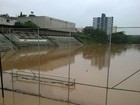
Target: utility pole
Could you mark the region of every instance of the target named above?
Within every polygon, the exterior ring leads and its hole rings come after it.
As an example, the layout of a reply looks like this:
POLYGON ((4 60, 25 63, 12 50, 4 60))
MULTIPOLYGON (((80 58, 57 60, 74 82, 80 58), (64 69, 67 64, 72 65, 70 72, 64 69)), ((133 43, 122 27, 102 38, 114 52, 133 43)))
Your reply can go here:
POLYGON ((4 93, 3 82, 3 78, 2 69, 1 56, 1 51, 0 54, 0 70, 1 82, 1 87, 2 93, 2 97, 4 97, 4 93))

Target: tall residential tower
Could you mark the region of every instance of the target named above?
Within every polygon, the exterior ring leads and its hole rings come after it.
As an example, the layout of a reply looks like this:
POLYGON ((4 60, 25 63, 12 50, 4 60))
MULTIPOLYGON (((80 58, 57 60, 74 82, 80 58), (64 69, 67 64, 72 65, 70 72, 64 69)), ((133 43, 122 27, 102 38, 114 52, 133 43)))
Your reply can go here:
POLYGON ((94 17, 93 20, 93 27, 96 29, 100 29, 104 31, 109 35, 112 33, 113 23, 113 17, 106 17, 106 15, 104 14, 102 14, 101 17, 94 17))

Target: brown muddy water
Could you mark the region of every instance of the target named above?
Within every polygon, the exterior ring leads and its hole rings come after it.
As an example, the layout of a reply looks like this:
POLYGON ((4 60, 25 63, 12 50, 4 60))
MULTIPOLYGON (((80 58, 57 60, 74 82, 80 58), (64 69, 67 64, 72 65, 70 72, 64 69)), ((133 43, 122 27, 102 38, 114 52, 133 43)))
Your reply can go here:
MULTIPOLYGON (((22 48, 17 51, 10 51, 1 54, 2 58, 2 63, 4 83, 5 92, 5 96, 4 100, 0 95, 0 105, 140 105, 140 70, 140 45, 112 45, 110 50, 109 46, 105 45, 93 45, 91 46, 76 47, 64 48, 33 48, 22 48), (15 91, 8 91, 13 90, 15 91)), ((1 90, 0 93, 1 96, 1 90)))

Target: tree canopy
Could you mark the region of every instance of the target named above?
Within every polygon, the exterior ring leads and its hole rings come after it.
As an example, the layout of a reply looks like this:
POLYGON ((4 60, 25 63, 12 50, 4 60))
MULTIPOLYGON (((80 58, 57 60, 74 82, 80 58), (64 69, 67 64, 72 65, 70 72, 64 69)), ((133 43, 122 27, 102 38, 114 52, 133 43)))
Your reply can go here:
POLYGON ((24 23, 18 22, 15 23, 15 27, 18 28, 39 28, 39 26, 38 26, 34 23, 32 21, 28 21, 24 23))
POLYGON ((100 43, 104 44, 108 43, 108 34, 107 36, 106 32, 103 31, 98 29, 94 29, 93 27, 85 27, 84 30, 84 34, 91 37, 92 38, 98 43, 100 43))
POLYGON ((116 32, 118 33, 113 33, 112 35, 112 39, 111 40, 113 44, 140 44, 140 36, 136 35, 138 36, 132 35, 125 35, 124 32, 116 32))
POLYGON ((113 33, 112 36, 111 40, 113 44, 126 44, 127 42, 127 36, 123 33, 125 32, 116 32, 118 33, 113 33))

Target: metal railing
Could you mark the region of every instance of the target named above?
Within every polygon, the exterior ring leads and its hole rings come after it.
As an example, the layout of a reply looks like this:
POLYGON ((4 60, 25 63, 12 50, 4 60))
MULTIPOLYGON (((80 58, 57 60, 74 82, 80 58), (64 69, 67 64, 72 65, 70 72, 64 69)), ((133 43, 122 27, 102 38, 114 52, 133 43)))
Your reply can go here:
POLYGON ((42 84, 47 84, 57 86, 67 87, 68 85, 72 87, 73 89, 75 86, 75 79, 74 78, 70 78, 69 85, 68 82, 68 78, 66 77, 58 76, 54 75, 40 74, 40 81, 39 80, 38 73, 32 73, 34 74, 33 76, 31 72, 23 71, 14 71, 13 73, 13 77, 16 78, 17 81, 24 81, 34 83, 38 83, 39 81, 41 85, 42 84))

